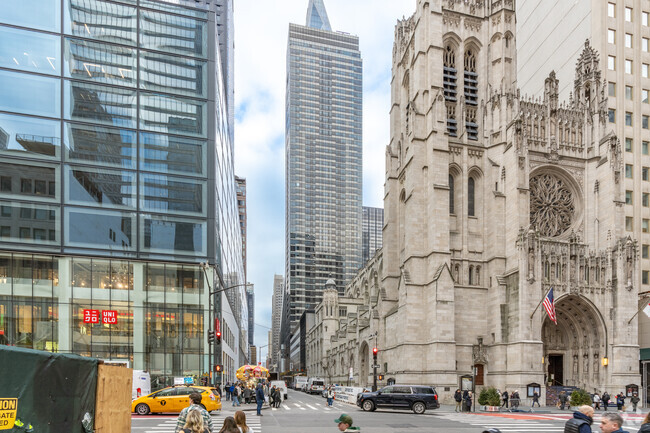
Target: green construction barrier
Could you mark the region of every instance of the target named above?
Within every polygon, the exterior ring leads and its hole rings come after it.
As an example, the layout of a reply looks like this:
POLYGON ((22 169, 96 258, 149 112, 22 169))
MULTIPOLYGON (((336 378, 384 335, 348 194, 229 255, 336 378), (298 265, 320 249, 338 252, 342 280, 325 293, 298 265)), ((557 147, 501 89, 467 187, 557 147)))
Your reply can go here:
POLYGON ((87 429, 81 424, 86 416, 86 424, 94 419, 97 377, 98 360, 69 354, 62 354, 0 345, 0 433, 9 432, 58 433, 88 433, 87 429))

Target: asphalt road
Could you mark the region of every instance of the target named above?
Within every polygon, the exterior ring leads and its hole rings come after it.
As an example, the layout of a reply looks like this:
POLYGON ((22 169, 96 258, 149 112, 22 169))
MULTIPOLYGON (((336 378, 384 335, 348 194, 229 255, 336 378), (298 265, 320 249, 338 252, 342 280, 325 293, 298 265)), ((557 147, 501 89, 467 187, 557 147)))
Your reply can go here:
MULTIPOLYGON (((353 417, 354 425, 360 427, 362 433, 412 433, 433 432, 480 433, 489 428, 497 428, 503 433, 563 433, 564 424, 571 414, 556 412, 543 414, 529 413, 479 413, 473 414, 455 413, 451 407, 444 407, 438 410, 430 410, 421 416, 407 411, 379 410, 372 412, 365 412, 355 406, 340 402, 335 402, 332 408, 327 407, 326 400, 319 395, 309 395, 289 389, 289 397, 279 409, 264 408, 262 417, 255 416, 255 405, 241 405, 247 416, 248 424, 257 433, 316 433, 339 432, 334 421, 341 413, 346 413, 353 417)), ((174 433, 176 415, 148 416, 143 417, 134 415, 132 421, 132 433, 174 433)), ((229 401, 224 401, 222 411, 212 414, 217 433, 226 416, 232 416, 235 410, 229 401)), ((631 433, 638 431, 642 415, 624 415, 626 422, 623 428, 631 433)), ((593 432, 599 432, 599 414, 593 426, 593 432)))

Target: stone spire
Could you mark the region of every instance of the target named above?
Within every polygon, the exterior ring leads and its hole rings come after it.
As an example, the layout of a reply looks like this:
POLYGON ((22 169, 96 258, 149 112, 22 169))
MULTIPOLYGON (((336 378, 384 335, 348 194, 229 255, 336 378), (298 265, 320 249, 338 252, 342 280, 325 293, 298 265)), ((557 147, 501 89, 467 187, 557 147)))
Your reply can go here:
POLYGON ((306 26, 322 30, 332 31, 328 17, 323 0, 310 0, 307 12, 306 26))

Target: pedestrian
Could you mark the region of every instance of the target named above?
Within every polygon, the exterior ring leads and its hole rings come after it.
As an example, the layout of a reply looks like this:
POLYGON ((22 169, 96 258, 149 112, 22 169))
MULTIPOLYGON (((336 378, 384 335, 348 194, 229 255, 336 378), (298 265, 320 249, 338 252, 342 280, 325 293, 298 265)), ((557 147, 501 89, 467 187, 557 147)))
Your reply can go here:
POLYGON ((455 391, 454 398, 454 399, 456 402, 455 412, 461 412, 462 410, 462 393, 459 388, 455 391))
POLYGON ((625 397, 623 393, 622 392, 616 395, 616 400, 617 410, 622 411, 625 401, 625 397))
POLYGON ((247 385, 244 389, 243 392, 243 396, 245 403, 245 404, 249 404, 251 399, 252 393, 252 389, 251 391, 250 386, 247 385))
POLYGON ((264 402, 264 395, 263 391, 262 386, 263 385, 259 384, 256 389, 255 394, 257 406, 257 415, 259 416, 263 416, 261 413, 262 406, 264 402))
MULTIPOLYGON (((560 404, 560 409, 563 410, 564 410, 565 406, 567 406, 568 397, 565 391, 561 391, 559 396, 560 404)), ((570 408, 570 406, 567 407, 570 408)))
POLYGON ((472 408, 472 392, 470 391, 469 390, 464 400, 464 404, 467 412, 471 412, 472 408))
POLYGON ((642 422, 642 424, 638 433, 650 433, 650 411, 645 417, 642 422))
POLYGON ((608 412, 604 412, 601 418, 601 423, 600 428, 602 433, 629 433, 629 432, 622 430, 623 419, 618 413, 608 412))
POLYGON ((240 433, 240 431, 235 420, 232 416, 227 416, 224 420, 222 427, 219 431, 219 433, 240 433))
POLYGON ((212 433, 214 430, 212 422, 212 418, 205 408, 201 404, 202 396, 197 392, 193 392, 189 394, 190 406, 186 407, 180 413, 177 420, 177 424, 175 429, 175 433, 180 433, 185 426, 187 421, 188 413, 195 410, 199 412, 202 417, 204 422, 204 426, 208 427, 209 432, 212 433))
POLYGON ((180 432, 187 433, 210 433, 207 427, 205 426, 203 418, 198 410, 190 410, 187 415, 186 422, 180 432))
POLYGON ((518 390, 515 390, 512 395, 510 400, 511 402, 511 407, 518 409, 520 402, 520 396, 518 390))
POLYGON ((334 390, 333 389, 331 385, 329 385, 327 392, 327 404, 330 408, 333 404, 333 400, 335 396, 334 390))
POLYGON ((502 397, 503 400, 502 407, 504 407, 507 409, 509 406, 509 399, 507 390, 504 390, 502 397))
POLYGON ((220 397, 222 396, 222 391, 219 384, 216 384, 215 388, 220 397))
POLYGON ((231 385, 228 381, 228 383, 226 383, 225 387, 227 400, 230 401, 231 399, 231 393, 232 395, 231 389, 231 385))
POLYGON ((353 422, 352 417, 346 414, 340 414, 342 415, 333 422, 338 423, 338 427, 339 431, 344 432, 358 432, 361 430, 357 427, 353 427, 353 422))
POLYGON ((607 411, 610 399, 611 399, 610 395, 605 391, 602 396, 603 408, 603 410, 607 411))
POLYGON ((280 391, 281 390, 277 387, 274 387, 274 407, 279 408, 281 404, 282 398, 280 391))
POLYGON ((240 393, 240 388, 238 384, 236 384, 233 388, 232 402, 232 406, 241 406, 239 399, 241 392, 240 393))
POLYGON ((633 393, 633 395, 630 400, 633 406, 633 412, 635 412, 635 414, 637 410, 637 406, 640 400, 637 393, 633 393))
POLYGON ((246 417, 244 412, 242 411, 237 411, 234 415, 234 419, 241 433, 254 433, 254 430, 246 424, 246 417))
POLYGON ((541 407, 539 401, 539 393, 536 391, 534 391, 532 399, 532 406, 530 407, 534 407, 535 403, 536 405, 537 403, 538 407, 541 407))
POLYGON ((275 407, 275 386, 273 386, 269 391, 269 401, 270 407, 275 407))
POLYGON ((599 410, 600 408, 601 399, 600 395, 596 392, 593 397, 594 408, 595 410, 599 410))
POLYGON ((578 408, 578 411, 573 412, 573 418, 568 420, 565 425, 564 432, 569 433, 592 433, 591 425, 593 422, 594 409, 588 405, 583 405, 578 408))

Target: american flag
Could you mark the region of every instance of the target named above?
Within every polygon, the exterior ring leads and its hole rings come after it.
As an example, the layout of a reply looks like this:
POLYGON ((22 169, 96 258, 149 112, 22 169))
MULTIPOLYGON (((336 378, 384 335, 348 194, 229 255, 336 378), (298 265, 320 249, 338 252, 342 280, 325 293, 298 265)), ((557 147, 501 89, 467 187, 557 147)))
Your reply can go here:
POLYGON ((550 319, 557 325, 557 320, 555 310, 554 301, 553 288, 551 288, 547 294, 543 301, 543 305, 550 319))

